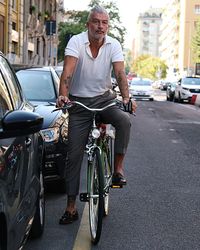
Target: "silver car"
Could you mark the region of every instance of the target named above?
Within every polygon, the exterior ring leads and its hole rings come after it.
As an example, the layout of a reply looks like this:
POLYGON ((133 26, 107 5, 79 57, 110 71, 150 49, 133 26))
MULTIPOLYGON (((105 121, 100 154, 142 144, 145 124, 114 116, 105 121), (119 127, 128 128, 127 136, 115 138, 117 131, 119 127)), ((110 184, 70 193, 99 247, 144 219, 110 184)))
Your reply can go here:
POLYGON ((129 87, 129 91, 132 97, 136 99, 147 99, 151 101, 155 100, 154 99, 154 92, 152 86, 152 81, 150 79, 140 78, 137 77, 132 79, 130 84, 129 87))

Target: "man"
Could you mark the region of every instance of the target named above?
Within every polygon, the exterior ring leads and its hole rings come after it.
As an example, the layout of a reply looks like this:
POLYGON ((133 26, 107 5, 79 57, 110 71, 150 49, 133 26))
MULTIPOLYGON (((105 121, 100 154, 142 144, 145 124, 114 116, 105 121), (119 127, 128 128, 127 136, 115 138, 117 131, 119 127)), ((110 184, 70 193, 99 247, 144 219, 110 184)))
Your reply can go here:
MULTIPOLYGON (((74 100, 84 103, 86 106, 100 108, 108 103, 116 97, 112 90, 111 78, 111 72, 113 68, 122 96, 123 102, 126 105, 129 101, 129 90, 124 68, 124 61, 121 46, 117 40, 107 36, 109 25, 109 17, 107 11, 100 6, 96 6, 89 13, 87 24, 87 31, 72 37, 66 46, 64 63, 57 103, 58 106, 62 106, 64 102, 68 102, 74 100)), ((76 197, 79 192, 80 172, 84 151, 92 121, 90 113, 78 106, 73 106, 69 111, 69 133, 68 137, 69 147, 69 153, 67 169, 67 192, 68 196, 66 209, 59 222, 61 224, 68 224, 78 219, 78 213, 76 207, 76 197)), ((126 181, 124 177, 123 166, 123 162, 128 144, 130 132, 130 119, 129 114, 124 112, 116 107, 112 107, 106 110, 100 115, 103 122, 112 124, 116 128, 115 147, 115 154, 113 182, 125 185, 126 181)), ((132 108, 135 112, 137 104, 133 101, 132 108)))

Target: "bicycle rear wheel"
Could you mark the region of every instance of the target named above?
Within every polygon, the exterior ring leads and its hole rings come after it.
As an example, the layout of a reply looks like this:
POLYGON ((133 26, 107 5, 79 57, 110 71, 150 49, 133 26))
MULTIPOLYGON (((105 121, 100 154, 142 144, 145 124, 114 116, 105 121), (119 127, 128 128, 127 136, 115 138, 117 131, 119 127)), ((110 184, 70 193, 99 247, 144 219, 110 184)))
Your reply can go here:
POLYGON ((102 165, 101 160, 100 153, 98 149, 97 148, 94 152, 92 164, 91 162, 89 168, 88 168, 90 172, 89 203, 89 218, 91 237, 91 241, 92 239, 93 244, 97 244, 99 241, 101 235, 104 206, 103 196, 103 180, 102 165))

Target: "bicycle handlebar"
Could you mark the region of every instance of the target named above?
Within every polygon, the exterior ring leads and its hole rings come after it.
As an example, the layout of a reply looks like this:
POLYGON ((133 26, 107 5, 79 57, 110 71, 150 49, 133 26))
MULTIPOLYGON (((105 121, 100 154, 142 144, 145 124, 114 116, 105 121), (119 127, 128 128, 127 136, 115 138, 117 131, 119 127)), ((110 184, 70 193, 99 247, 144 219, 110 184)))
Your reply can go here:
MULTIPOLYGON (((111 103, 101 108, 90 108, 82 103, 78 101, 71 101, 67 103, 63 103, 65 104, 61 107, 59 107, 53 110, 52 112, 58 111, 59 110, 63 110, 61 111, 66 112, 66 110, 70 108, 74 105, 77 105, 81 106, 87 110, 93 112, 98 112, 106 110, 106 109, 115 105, 118 105, 120 109, 122 109, 124 112, 124 108, 122 102, 116 99, 114 99, 116 100, 111 103)), ((135 116, 137 115, 134 113, 130 113, 133 114, 135 116)))

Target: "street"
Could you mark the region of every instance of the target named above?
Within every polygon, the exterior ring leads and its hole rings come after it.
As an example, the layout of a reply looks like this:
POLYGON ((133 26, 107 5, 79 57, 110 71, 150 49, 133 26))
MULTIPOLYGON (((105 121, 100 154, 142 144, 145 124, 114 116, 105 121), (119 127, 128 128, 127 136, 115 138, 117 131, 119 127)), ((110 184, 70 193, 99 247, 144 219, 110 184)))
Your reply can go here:
MULTIPOLYGON (((199 150, 200 146, 200 138, 199 134, 200 122, 200 108, 186 103, 180 104, 166 101, 165 92, 157 90, 156 93, 155 101, 138 101, 138 108, 135 117, 131 115, 132 125, 130 142, 125 163, 125 175, 127 179, 127 186, 121 189, 112 189, 110 195, 110 207, 109 215, 104 219, 101 239, 97 246, 90 245, 90 237, 88 229, 88 221, 87 204, 78 201, 78 207, 80 220, 70 225, 63 226, 57 223, 66 205, 66 196, 58 194, 51 190, 46 195, 46 222, 44 234, 42 238, 37 240, 28 240, 24 250, 75 250, 79 249, 84 250, 112 250, 116 249, 131 250, 185 250, 200 249, 200 154, 199 150)), ((82 172, 81 191, 85 191, 85 170, 83 167, 82 172)))

